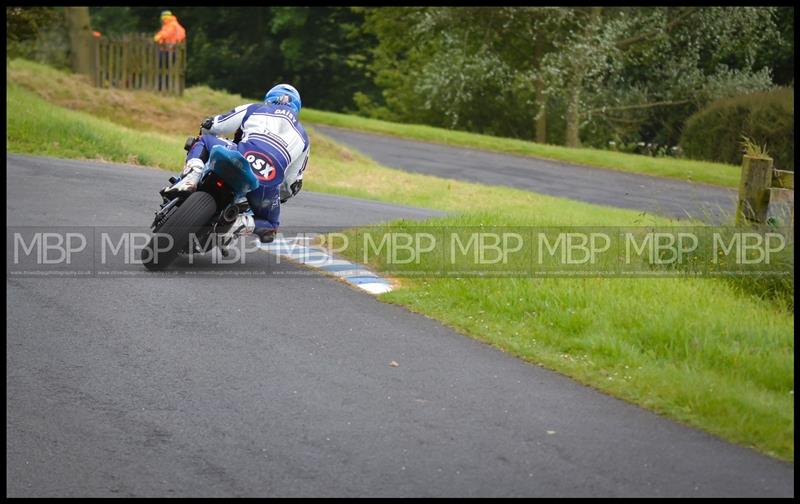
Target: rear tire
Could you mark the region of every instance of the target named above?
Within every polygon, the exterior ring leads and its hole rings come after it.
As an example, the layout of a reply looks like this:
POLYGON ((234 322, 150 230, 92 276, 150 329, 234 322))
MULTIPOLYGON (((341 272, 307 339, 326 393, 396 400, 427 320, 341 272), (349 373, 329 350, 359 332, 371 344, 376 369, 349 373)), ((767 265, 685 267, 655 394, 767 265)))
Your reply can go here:
POLYGON ((197 191, 189 196, 173 214, 161 226, 142 251, 142 258, 144 266, 149 270, 160 270, 166 267, 176 259, 181 250, 187 250, 190 239, 190 235, 195 234, 208 224, 210 219, 217 211, 216 203, 212 195, 202 191, 197 191), (164 250, 167 244, 166 237, 157 235, 169 235, 172 239, 172 245, 168 250, 164 250), (156 239, 160 246, 156 247, 156 239))

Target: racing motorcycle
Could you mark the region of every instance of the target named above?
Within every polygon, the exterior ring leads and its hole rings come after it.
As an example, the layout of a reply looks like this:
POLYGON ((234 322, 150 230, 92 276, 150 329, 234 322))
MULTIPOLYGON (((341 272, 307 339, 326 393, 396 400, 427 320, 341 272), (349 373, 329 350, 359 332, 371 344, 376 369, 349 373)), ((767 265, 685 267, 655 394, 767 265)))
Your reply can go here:
MULTIPOLYGON (((249 205, 244 196, 258 187, 259 183, 248 160, 238 151, 226 149, 221 146, 214 146, 209 153, 209 158, 195 191, 189 194, 183 193, 173 194, 161 192, 163 201, 151 225, 153 235, 142 251, 141 261, 148 270, 160 270, 165 268, 181 254, 189 253, 192 247, 197 252, 210 252, 216 245, 223 255, 227 255, 226 247, 233 239, 229 237, 224 243, 219 240, 230 229, 240 212, 249 212, 249 205)), ((191 136, 184 147, 187 152, 195 138, 191 136)), ((170 183, 178 182, 175 177, 170 177, 170 183)))

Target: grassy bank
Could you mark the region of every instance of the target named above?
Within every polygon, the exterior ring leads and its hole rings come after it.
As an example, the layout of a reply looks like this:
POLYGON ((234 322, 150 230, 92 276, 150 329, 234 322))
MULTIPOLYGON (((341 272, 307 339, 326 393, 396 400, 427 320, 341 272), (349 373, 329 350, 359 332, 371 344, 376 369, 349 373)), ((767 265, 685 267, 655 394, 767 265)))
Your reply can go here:
POLYGON ((93 159, 159 167, 175 170, 182 166, 183 152, 179 150, 184 137, 155 132, 135 131, 89 114, 53 106, 32 93, 13 84, 7 84, 7 151, 36 155, 83 159, 93 159))
MULTIPOLYGON (((541 364, 604 391, 729 439, 784 459, 794 460, 793 357, 794 339, 793 314, 785 308, 719 279, 666 278, 662 279, 472 278, 401 279, 403 287, 380 298, 440 320, 461 332, 531 362, 541 364)), ((235 105, 239 99, 206 89, 188 90, 185 98, 168 98, 142 93, 97 90, 93 98, 76 98, 78 91, 63 91, 63 86, 80 84, 80 77, 53 75, 62 79, 77 79, 54 84, 47 101, 19 78, 7 83, 7 151, 139 163, 176 170, 183 158, 182 142, 208 110, 220 110, 223 100, 235 105), (173 110, 170 129, 145 117, 160 106, 173 110), (59 100, 72 100, 69 109, 59 100)), ((306 178, 308 189, 444 210, 452 215, 427 221, 427 225, 470 226, 585 226, 670 225, 668 219, 627 210, 603 207, 517 190, 447 180, 385 168, 311 130, 313 150, 306 178)), ((412 222, 391 223, 390 230, 408 229, 412 222)), ((371 266, 385 270, 386 264, 377 260, 371 266)))

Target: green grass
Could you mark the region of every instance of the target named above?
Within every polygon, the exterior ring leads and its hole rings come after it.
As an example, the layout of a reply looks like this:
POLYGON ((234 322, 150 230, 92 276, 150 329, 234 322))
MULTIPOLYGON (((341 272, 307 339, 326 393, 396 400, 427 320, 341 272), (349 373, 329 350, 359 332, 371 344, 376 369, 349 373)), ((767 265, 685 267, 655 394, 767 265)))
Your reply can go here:
MULTIPOLYGON (((531 362, 553 369, 598 389, 779 458, 793 460, 794 440, 794 333, 792 312, 769 299, 763 299, 721 279, 610 279, 522 278, 492 279, 404 278, 397 280, 402 287, 380 298, 437 319, 461 332, 531 362)), ((448 180, 386 168, 327 139, 310 128, 313 147, 306 178, 306 189, 444 210, 451 215, 426 221, 426 225, 469 226, 584 226, 673 225, 667 218, 551 197, 524 191, 448 180)), ((77 98, 74 91, 51 100, 67 100, 76 111, 43 100, 29 82, 25 89, 9 81, 7 85, 7 151, 33 154, 139 163, 175 171, 182 163, 185 131, 169 134, 147 130, 153 125, 130 116, 155 105, 169 107, 169 99, 144 93, 96 92, 93 103, 77 98), (78 111, 90 108, 102 117, 78 111), (118 103, 116 113, 112 115, 110 103, 118 103)), ((201 106, 215 111, 218 103, 239 99, 206 89, 192 90, 174 104, 184 121, 203 116, 201 106)), ((387 225, 389 230, 403 230, 420 224, 402 221, 387 225)), ((379 270, 387 267, 377 259, 370 264, 379 270)))
POLYGON ((34 94, 13 84, 7 84, 7 151, 36 155, 99 160, 155 166, 175 171, 181 167, 184 157, 180 147, 184 138, 176 136, 171 137, 160 133, 134 131, 87 114, 52 106, 34 94))
POLYGON ((303 120, 308 123, 334 126, 428 142, 487 150, 546 159, 647 175, 665 177, 729 187, 738 187, 740 175, 740 167, 726 164, 674 158, 660 158, 587 148, 575 149, 520 140, 483 135, 421 125, 395 123, 356 116, 309 109, 303 109, 303 120))

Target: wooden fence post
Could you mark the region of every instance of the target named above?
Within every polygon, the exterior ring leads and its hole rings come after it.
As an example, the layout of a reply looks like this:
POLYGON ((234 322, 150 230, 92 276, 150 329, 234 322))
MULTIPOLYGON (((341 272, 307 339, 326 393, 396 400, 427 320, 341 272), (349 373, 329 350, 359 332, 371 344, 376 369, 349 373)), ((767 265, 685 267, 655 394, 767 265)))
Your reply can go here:
POLYGON ((131 55, 131 82, 130 87, 133 89, 139 89, 140 87, 138 81, 140 73, 141 59, 139 53, 139 39, 135 36, 130 36, 129 40, 131 55))
POLYGON ((776 203, 784 203, 791 213, 790 218, 793 222, 793 208, 794 174, 790 171, 778 170, 773 168, 773 159, 768 157, 756 157, 745 155, 743 158, 738 201, 736 212, 736 225, 739 226, 750 223, 761 224, 767 223, 770 210, 770 200, 774 199, 776 203))
POLYGON ((182 96, 185 88, 185 83, 187 60, 187 48, 185 40, 183 43, 179 44, 180 53, 179 78, 179 95, 182 96))
POLYGON ((127 38, 124 35, 121 41, 122 53, 122 73, 121 78, 122 84, 120 87, 123 89, 128 89, 129 87, 130 64, 129 61, 129 49, 130 49, 127 38))
POLYGON ((109 68, 110 54, 110 44, 107 39, 103 41, 101 57, 102 63, 101 75, 102 85, 103 88, 108 87, 110 84, 109 68))
POLYGON ((156 64, 154 60, 154 50, 152 45, 146 45, 147 60, 148 76, 148 82, 147 89, 152 91, 156 87, 154 86, 156 71, 156 64))
POLYGON ((158 47, 154 43, 149 46, 150 59, 151 79, 150 89, 153 91, 158 91, 158 47))
POLYGON ((115 50, 115 45, 113 42, 109 44, 108 59, 108 77, 109 87, 112 88, 115 86, 115 63, 116 59, 115 50))
POLYGON ((76 73, 80 73, 89 76, 92 74, 92 34, 90 16, 88 7, 65 7, 64 12, 66 24, 67 24, 70 48, 72 70, 76 73))
POLYGON ((177 95, 179 88, 179 75, 180 59, 179 44, 173 45, 172 55, 173 61, 172 76, 171 78, 174 82, 170 89, 171 93, 177 95))
POLYGON ((770 204, 768 212, 767 222, 782 226, 788 226, 793 228, 794 224, 794 172, 774 169, 772 175, 772 187, 770 190, 770 204))
POLYGON ((749 222, 754 223, 764 223, 766 219, 770 196, 770 188, 772 180, 772 170, 773 160, 769 158, 752 157, 745 155, 743 158, 741 176, 739 187, 739 198, 736 213, 736 225, 738 226, 749 222))
POLYGON ((173 71, 174 65, 174 45, 168 45, 167 49, 164 53, 166 57, 166 80, 165 93, 170 94, 174 85, 173 71))
POLYGON ((93 37, 92 44, 92 63, 93 61, 92 74, 93 80, 95 87, 99 87, 99 71, 100 67, 99 54, 99 46, 100 42, 99 38, 93 37))

